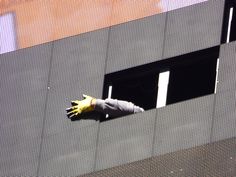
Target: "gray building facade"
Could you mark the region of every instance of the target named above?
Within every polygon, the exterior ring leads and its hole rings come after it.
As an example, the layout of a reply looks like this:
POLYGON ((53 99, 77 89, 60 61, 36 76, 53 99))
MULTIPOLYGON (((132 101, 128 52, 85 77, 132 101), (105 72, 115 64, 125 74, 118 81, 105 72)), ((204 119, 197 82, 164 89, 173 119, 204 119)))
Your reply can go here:
POLYGON ((236 171, 236 97, 236 71, 236 42, 222 43, 223 24, 225 15, 225 0, 210 0, 205 2, 145 18, 48 43, 0 55, 0 167, 0 176, 146 176, 236 176, 236 171), (70 106, 70 100, 81 99, 82 94, 89 94, 98 98, 103 98, 104 80, 105 75, 154 62, 160 61, 209 48, 219 46, 219 64, 217 89, 214 93, 168 105, 159 109, 154 108, 141 113, 101 122, 98 120, 98 114, 91 115, 82 120, 74 121, 67 119, 65 109, 70 106))

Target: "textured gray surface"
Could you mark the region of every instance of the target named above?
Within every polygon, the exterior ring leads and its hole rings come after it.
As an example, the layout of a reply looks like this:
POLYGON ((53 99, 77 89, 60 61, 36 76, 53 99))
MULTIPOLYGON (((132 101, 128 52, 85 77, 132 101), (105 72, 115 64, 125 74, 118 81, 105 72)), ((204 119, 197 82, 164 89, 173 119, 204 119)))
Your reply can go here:
POLYGON ((219 93, 231 90, 235 90, 236 86, 236 71, 235 73, 236 65, 236 59, 235 61, 236 55, 236 42, 232 42, 232 43, 225 44, 220 46, 219 66, 218 81, 219 81, 217 87, 217 93, 219 93))
POLYGON ((95 119, 81 120, 73 122, 66 118, 65 109, 70 106, 70 100, 82 99, 82 93, 101 98, 103 85, 108 34, 108 30, 100 30, 92 33, 88 33, 71 38, 69 38, 55 42, 54 45, 53 55, 51 68, 50 87, 47 106, 43 144, 39 175, 43 176, 47 175, 52 176, 58 175, 63 176, 69 175, 70 176, 91 172, 94 166, 98 122, 95 119), (77 148, 72 148, 74 144, 77 148))
MULTIPOLYGON (((102 94, 104 74, 162 59, 166 13, 111 27, 110 33, 108 28, 89 33, 10 53, 0 55, 0 150, 0 176, 72 176, 92 172, 94 168, 98 170, 140 160, 155 155, 163 154, 218 140, 236 136, 235 95, 236 84, 235 79, 235 42, 221 46, 219 81, 217 94, 203 97, 175 104, 156 110, 151 110, 144 113, 128 116, 99 124, 99 123, 91 119, 72 122, 66 118, 65 108, 70 106, 70 101, 74 99, 80 99, 84 92, 101 99, 102 94), (110 35, 109 54, 107 50, 109 33, 110 35), (35 174, 39 163, 39 173, 35 174), (106 59, 108 53, 108 61, 106 69, 106 59)), ((223 0, 211 1, 186 8, 179 9, 168 13, 168 29, 166 34, 165 57, 175 56, 219 44, 220 38, 222 10, 223 0)), ((206 153, 204 148, 199 151, 181 151, 183 155, 177 156, 167 155, 162 159, 155 161, 152 157, 149 165, 143 165, 144 170, 138 173, 139 167, 133 173, 131 169, 130 174, 144 174, 150 170, 154 170, 148 176, 159 174, 168 176, 203 176, 201 172, 205 169, 203 161, 213 171, 209 174, 232 176, 233 172, 227 164, 233 164, 223 158, 224 163, 210 163, 212 161, 204 158, 209 155, 210 159, 214 160, 214 156, 209 149, 206 153), (228 173, 220 173, 218 169, 225 169, 227 167, 228 173), (180 171, 182 165, 186 168, 180 171)), ((221 149, 226 152, 230 146, 220 146, 214 153, 221 149)), ((221 155, 217 158, 222 159, 221 155)))
MULTIPOLYGON (((62 131, 72 129, 75 125, 69 121, 66 117, 65 109, 71 106, 70 103, 71 100, 82 99, 82 94, 87 94, 101 99, 102 94, 105 64, 108 33, 106 29, 80 35, 75 37, 57 41, 54 44, 53 56, 51 69, 50 86, 47 108, 46 117, 45 130, 45 134, 51 134, 58 133, 62 131)), ((94 124, 97 121, 90 119, 92 120, 80 120, 80 124, 76 125, 77 128, 84 127, 94 124)))
POLYGON ((224 139, 236 136, 236 110, 235 112, 236 107, 235 103, 236 101, 235 90, 231 90, 233 91, 227 91, 219 93, 218 92, 216 96, 215 111, 214 122, 213 126, 212 135, 212 141, 215 141, 224 139))
POLYGON ((196 176, 212 176, 216 177, 229 176, 236 176, 236 154, 235 150, 236 142, 236 138, 232 138, 221 141, 191 148, 170 153, 130 163, 99 171, 81 176, 82 177, 102 177, 106 176, 119 177, 131 177, 129 176, 141 177, 145 176, 152 177, 174 177, 179 176, 183 177, 196 176))
POLYGON ((42 126, 45 104, 47 88, 47 84, 49 69, 49 65, 51 54, 51 43, 42 45, 6 54, 0 55, 0 98, 1 102, 0 111, 0 147, 1 151, 0 156, 0 176, 5 176, 29 175, 33 176, 36 175, 40 142, 40 138, 42 130, 42 126))
POLYGON ((107 122, 101 123, 100 128, 97 157, 96 166, 96 170, 104 169, 126 163, 150 157, 151 153, 154 130, 154 124, 155 120, 156 110, 152 110, 144 113, 135 114, 133 115, 124 117, 107 122))
POLYGON ((156 129, 154 143, 154 155, 159 155, 179 150, 188 148, 210 142, 210 135, 212 119, 213 109, 214 95, 210 95, 208 96, 202 97, 179 103, 168 106, 157 110, 157 114, 156 129))
POLYGON ((205 170, 204 172, 205 176, 213 176, 217 177, 228 176, 226 177, 236 176, 236 153, 235 149, 236 145, 236 137, 227 139, 215 142, 202 147, 200 152, 205 152, 205 160, 204 162, 205 170))
MULTIPOLYGON (((96 142, 97 136, 98 124, 94 124, 94 125, 82 128, 77 129, 73 129, 52 135, 46 136, 43 140, 42 155, 41 159, 39 172, 38 176, 75 176, 81 174, 92 172, 94 167, 95 158, 96 142)), ((80 122, 75 122, 74 124, 79 127, 80 122)))
POLYGON ((167 58, 187 53, 221 44, 220 43, 223 14, 224 4, 224 0, 213 0, 215 1, 210 0, 210 1, 179 9, 168 12, 167 20, 166 37, 165 35, 164 57, 162 58, 167 58))
POLYGON ((224 139, 236 136, 236 111, 235 113, 236 105, 236 97, 235 93, 236 85, 236 79, 235 81, 236 75, 235 71, 236 69, 236 63, 235 59, 236 55, 236 43, 234 42, 232 43, 226 44, 221 46, 220 51, 219 73, 218 78, 219 84, 218 82, 217 91, 215 105, 215 112, 213 128, 212 137, 212 141, 215 141, 224 139))
POLYGON ((164 13, 134 21, 129 22, 124 24, 113 26, 111 28, 109 43, 108 59, 107 64, 106 73, 110 73, 116 71, 156 61, 162 57, 163 45, 165 24, 166 18, 166 13, 164 13))
MULTIPOLYGON (((37 176, 36 174, 38 162, 38 158, 40 145, 40 138, 30 137, 26 138, 22 138, 18 137, 19 142, 14 142, 14 140, 8 140, 12 137, 7 137, 5 133, 0 135, 7 139, 6 141, 1 139, 0 156, 0 176, 15 176, 37 176)), ((28 126, 26 125, 25 125, 21 128, 23 129, 28 126)), ((19 135, 13 134, 17 137, 19 135)))

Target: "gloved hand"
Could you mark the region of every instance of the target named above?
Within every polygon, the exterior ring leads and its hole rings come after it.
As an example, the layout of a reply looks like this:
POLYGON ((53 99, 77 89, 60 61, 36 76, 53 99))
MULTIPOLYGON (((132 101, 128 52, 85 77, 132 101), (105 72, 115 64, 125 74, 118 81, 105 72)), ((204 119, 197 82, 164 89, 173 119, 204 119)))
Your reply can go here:
POLYGON ((80 101, 81 100, 71 101, 71 103, 72 107, 66 109, 67 113, 67 117, 70 118, 74 117, 75 116, 79 115, 85 112, 93 111, 94 110, 94 106, 92 106, 92 100, 96 98, 93 98, 93 97, 83 94, 84 99, 80 101))

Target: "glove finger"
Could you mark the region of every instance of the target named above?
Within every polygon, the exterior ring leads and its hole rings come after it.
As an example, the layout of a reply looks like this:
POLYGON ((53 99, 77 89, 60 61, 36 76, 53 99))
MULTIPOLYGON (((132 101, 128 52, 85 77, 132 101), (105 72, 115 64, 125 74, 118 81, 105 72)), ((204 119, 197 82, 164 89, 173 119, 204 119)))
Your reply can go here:
POLYGON ((74 114, 69 113, 71 114, 67 114, 67 116, 69 119, 74 116, 71 116, 74 114))
POLYGON ((75 115, 76 114, 71 114, 69 115, 68 116, 69 120, 70 119, 74 117, 75 115))
POLYGON ((66 116, 67 114, 68 119, 71 115, 72 114, 74 114, 70 112, 72 111, 67 111, 66 116))
POLYGON ((73 113, 77 113, 79 111, 76 109, 72 109, 72 110, 68 112, 68 114, 73 113))
POLYGON ((72 111, 78 108, 76 107, 78 106, 73 106, 71 107, 66 109, 66 111, 67 113, 72 111))
POLYGON ((66 110, 67 113, 69 113, 73 110, 69 109, 71 110, 66 110))
POLYGON ((77 116, 82 113, 81 112, 79 109, 78 111, 70 113, 69 118, 71 118, 75 116, 77 116))
POLYGON ((69 108, 67 108, 66 111, 67 113, 71 111, 72 110, 74 109, 71 107, 69 108))
POLYGON ((89 95, 84 94, 83 93, 83 98, 85 99, 90 96, 87 96, 89 95))
POLYGON ((71 105, 73 106, 77 106, 79 103, 79 101, 71 101, 71 105))

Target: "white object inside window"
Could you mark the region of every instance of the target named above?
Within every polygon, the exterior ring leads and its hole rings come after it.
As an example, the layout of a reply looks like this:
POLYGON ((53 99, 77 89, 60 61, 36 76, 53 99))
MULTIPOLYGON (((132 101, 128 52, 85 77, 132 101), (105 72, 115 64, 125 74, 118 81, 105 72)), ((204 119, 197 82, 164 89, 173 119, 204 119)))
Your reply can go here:
POLYGON ((170 71, 165 71, 167 72, 163 72, 159 74, 158 89, 157 99, 156 108, 158 108, 162 107, 166 105, 167 95, 168 85, 169 81, 169 77, 170 71))

